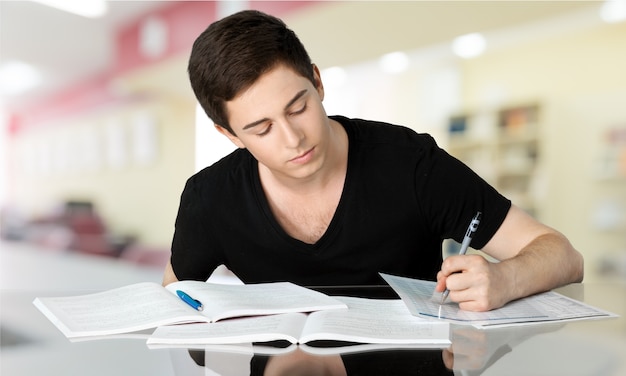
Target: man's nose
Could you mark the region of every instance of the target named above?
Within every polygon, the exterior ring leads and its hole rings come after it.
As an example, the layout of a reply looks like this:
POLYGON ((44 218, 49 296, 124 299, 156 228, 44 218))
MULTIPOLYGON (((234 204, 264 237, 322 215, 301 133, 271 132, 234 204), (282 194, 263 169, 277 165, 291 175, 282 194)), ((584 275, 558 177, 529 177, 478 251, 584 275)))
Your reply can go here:
POLYGON ((285 146, 292 148, 297 148, 301 143, 304 138, 304 133, 298 125, 288 121, 284 121, 281 127, 281 131, 285 142, 285 146))

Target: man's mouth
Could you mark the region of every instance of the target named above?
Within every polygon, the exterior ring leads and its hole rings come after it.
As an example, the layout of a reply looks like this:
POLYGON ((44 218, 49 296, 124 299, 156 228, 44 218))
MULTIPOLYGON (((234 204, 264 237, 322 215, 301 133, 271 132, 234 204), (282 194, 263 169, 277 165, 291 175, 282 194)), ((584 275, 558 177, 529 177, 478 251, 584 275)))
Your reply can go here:
POLYGON ((313 154, 314 148, 312 148, 305 152, 306 153, 301 154, 296 157, 291 159, 290 162, 294 163, 301 164, 308 162, 312 158, 313 154))

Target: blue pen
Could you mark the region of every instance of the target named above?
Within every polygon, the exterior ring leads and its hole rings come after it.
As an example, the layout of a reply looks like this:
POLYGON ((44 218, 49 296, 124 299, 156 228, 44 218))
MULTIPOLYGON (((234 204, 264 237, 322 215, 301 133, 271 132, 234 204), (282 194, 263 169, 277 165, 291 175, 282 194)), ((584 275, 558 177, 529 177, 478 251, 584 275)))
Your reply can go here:
POLYGON ((176 290, 177 295, 186 303, 196 310, 201 311, 203 310, 203 306, 201 302, 200 301, 193 298, 189 295, 183 291, 179 290, 176 290))
MULTIPOLYGON (((480 222, 481 213, 479 210, 470 223, 466 232, 464 239, 463 239, 459 253, 459 255, 464 255, 467 251, 472 239, 473 235, 476 231, 480 222)), ((442 295, 441 303, 440 304, 444 303, 450 291, 446 288, 442 295)))

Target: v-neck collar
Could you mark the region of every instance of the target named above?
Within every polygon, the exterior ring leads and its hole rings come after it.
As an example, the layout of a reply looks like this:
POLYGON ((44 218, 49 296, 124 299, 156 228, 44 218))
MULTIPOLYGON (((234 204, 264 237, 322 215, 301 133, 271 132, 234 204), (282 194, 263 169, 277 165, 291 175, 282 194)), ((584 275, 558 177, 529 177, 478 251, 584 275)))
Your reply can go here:
POLYGON ((271 229, 282 239, 295 249, 309 253, 319 253, 324 249, 339 232, 347 203, 347 197, 352 196, 348 193, 353 189, 352 182, 354 181, 352 165, 354 161, 353 155, 353 135, 352 131, 348 125, 343 123, 347 120, 334 118, 342 125, 346 132, 348 140, 348 158, 346 170, 346 175, 340 199, 332 218, 326 230, 320 239, 316 243, 312 244, 306 243, 287 234, 278 221, 271 210, 269 203, 262 186, 259 173, 258 161, 253 157, 250 158, 250 175, 254 196, 257 204, 261 210, 271 229))

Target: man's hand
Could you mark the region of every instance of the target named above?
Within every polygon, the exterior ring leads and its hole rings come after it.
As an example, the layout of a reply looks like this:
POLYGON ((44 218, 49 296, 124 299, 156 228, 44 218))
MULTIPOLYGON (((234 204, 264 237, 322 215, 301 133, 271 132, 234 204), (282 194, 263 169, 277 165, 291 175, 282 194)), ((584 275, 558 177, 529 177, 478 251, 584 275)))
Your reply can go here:
POLYGON ((457 255, 446 258, 442 264, 442 270, 438 273, 436 291, 441 292, 447 287, 449 291, 449 299, 459 303, 461 309, 473 311, 484 311, 499 308, 510 301, 582 280, 584 272, 582 255, 574 249, 566 237, 557 231, 540 223, 517 207, 513 205, 497 232, 481 250, 485 253, 501 262, 490 262, 479 255, 457 255))
POLYGON ((501 276, 501 268, 499 264, 487 261, 483 256, 475 255, 451 256, 445 259, 437 276, 437 285, 435 291, 441 292, 448 288, 449 292, 448 299, 459 303, 460 309, 471 311, 486 311, 502 307, 509 300, 506 294, 509 290, 506 285, 506 279, 501 276))

